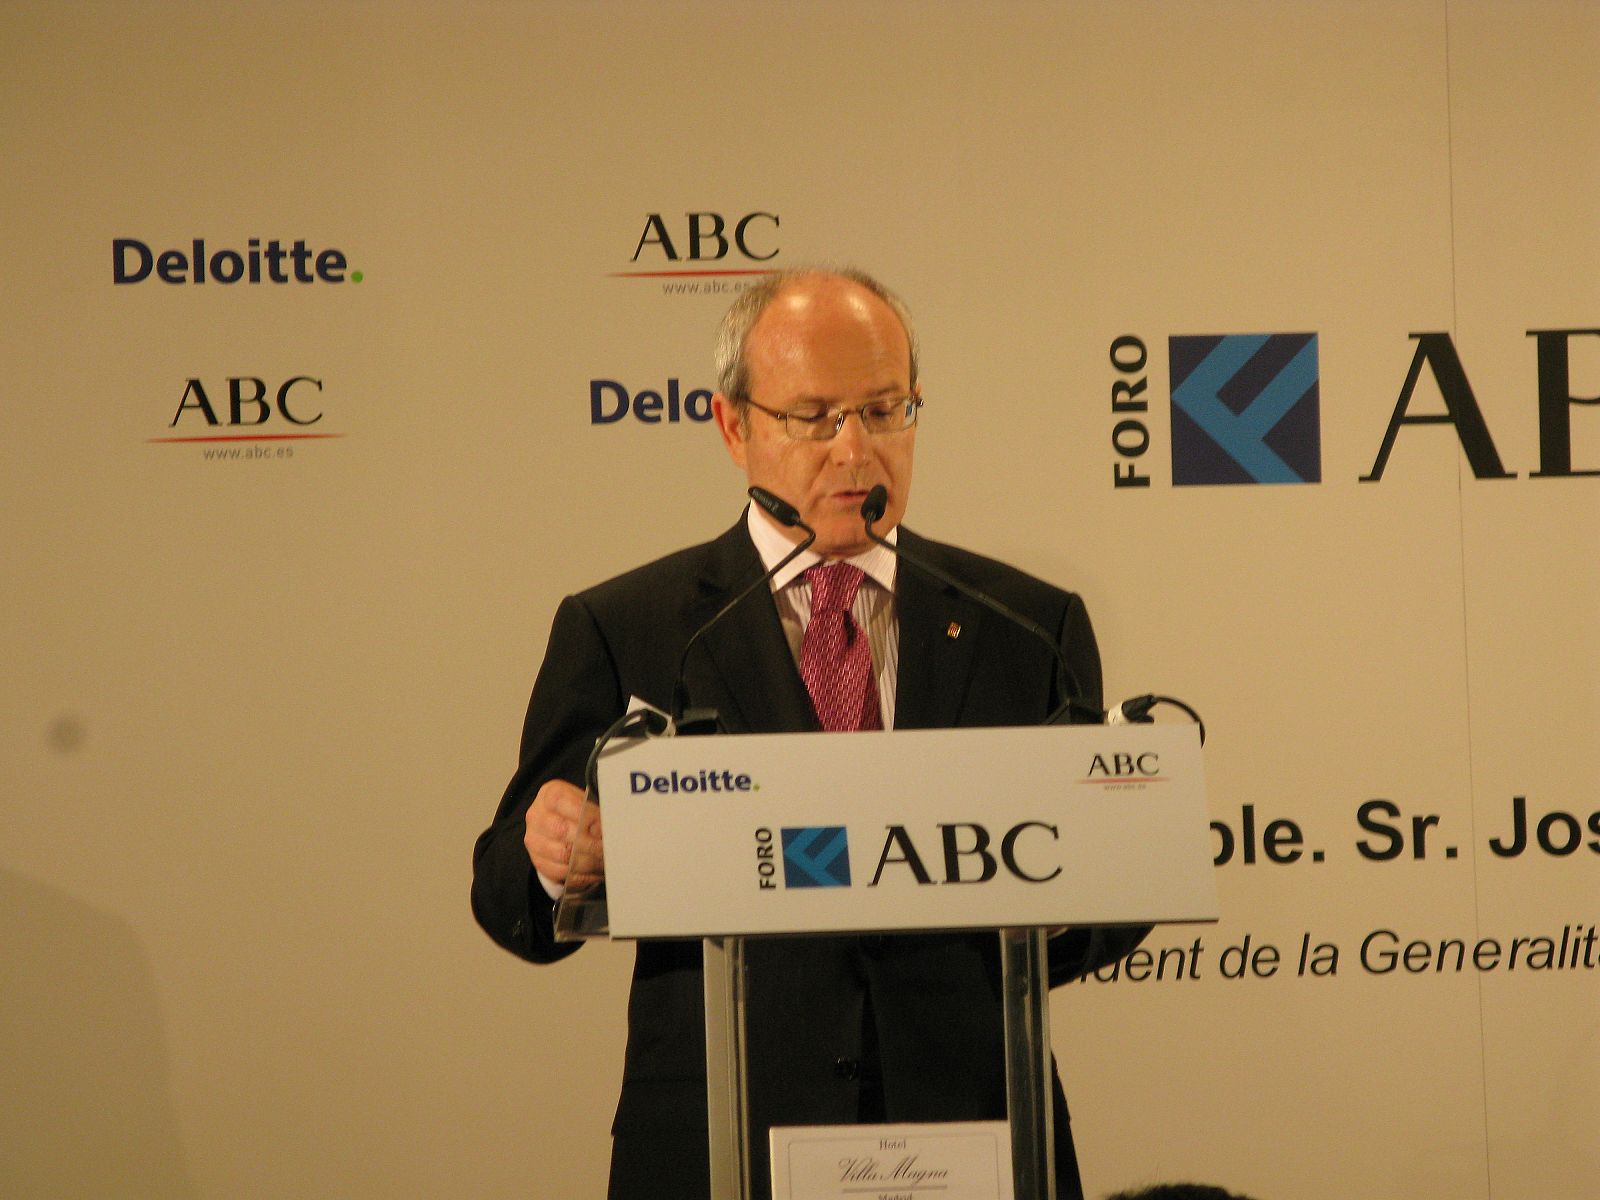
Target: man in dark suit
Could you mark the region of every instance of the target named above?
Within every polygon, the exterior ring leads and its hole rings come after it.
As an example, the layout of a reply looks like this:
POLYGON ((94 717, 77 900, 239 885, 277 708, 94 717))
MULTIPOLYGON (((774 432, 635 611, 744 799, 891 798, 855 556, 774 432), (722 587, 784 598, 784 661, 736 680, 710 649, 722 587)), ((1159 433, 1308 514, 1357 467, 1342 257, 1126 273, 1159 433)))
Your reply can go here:
MULTIPOLYGON (((1100 668, 1092 630, 1080 599, 992 560, 923 539, 899 526, 908 499, 920 397, 914 340, 903 304, 875 281, 854 271, 780 274, 747 291, 727 314, 719 340, 715 419, 732 458, 749 479, 794 505, 818 536, 810 552, 710 631, 684 667, 689 704, 716 709, 729 732, 1037 725, 1073 691, 1091 706, 1100 704, 1100 668), (870 647, 870 676, 844 725, 802 678, 814 678, 807 641, 824 584, 807 566, 843 561, 853 575, 841 620, 851 643, 863 636, 870 647), (876 484, 889 492, 882 523, 904 547, 1017 610, 1053 634, 1074 676, 1063 680, 1054 656, 1030 634, 920 573, 866 539, 859 508, 876 484)), ((766 1194, 765 1129, 772 1125, 997 1119, 1006 1115, 997 945, 993 935, 769 939, 751 942, 748 1040, 757 1191, 766 1194), (782 1063, 782 1086, 764 1086, 759 1067, 782 1063)), ((800 539, 798 533, 753 510, 715 541, 679 552, 562 601, 530 703, 518 770, 475 852, 474 912, 496 942, 532 962, 553 962, 576 947, 553 942, 552 903, 564 885, 582 803, 583 766, 595 739, 635 698, 670 707, 680 656, 691 634, 800 539)), ((622 1097, 615 1115, 611 1197, 703 1199, 707 1192, 703 1007, 699 944, 649 941, 637 946, 622 1097)), ((1144 931, 1069 931, 1051 942, 1051 980, 1061 982, 1114 960, 1134 948, 1144 931)), ((1064 1098, 1055 1081, 1058 1196, 1081 1197, 1064 1098)), ((693 886, 692 847, 684 846, 684 885, 693 886)))

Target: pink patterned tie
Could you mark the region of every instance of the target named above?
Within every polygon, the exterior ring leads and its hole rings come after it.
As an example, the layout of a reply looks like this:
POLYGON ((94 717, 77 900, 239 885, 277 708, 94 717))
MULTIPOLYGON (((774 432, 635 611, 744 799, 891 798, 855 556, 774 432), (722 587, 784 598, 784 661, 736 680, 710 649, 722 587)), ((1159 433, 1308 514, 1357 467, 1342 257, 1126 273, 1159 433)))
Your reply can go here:
POLYGON ((811 584, 811 615, 801 643, 800 672, 810 694, 822 729, 828 732, 882 729, 879 701, 868 638, 852 617, 850 610, 865 574, 858 567, 841 562, 815 566, 805 572, 811 584))

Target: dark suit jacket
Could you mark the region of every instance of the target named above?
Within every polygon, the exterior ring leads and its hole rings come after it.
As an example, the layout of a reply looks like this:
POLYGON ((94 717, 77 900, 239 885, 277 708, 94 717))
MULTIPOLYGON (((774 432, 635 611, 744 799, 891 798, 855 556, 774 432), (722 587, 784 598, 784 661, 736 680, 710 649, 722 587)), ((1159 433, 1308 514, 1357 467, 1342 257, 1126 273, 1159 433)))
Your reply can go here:
MULTIPOLYGON (((765 1195, 767 1125, 854 1123, 865 1109, 894 1121, 1003 1119, 1005 1106, 997 941, 991 934, 760 939, 751 943, 750 1062, 783 1064, 784 1086, 767 1089, 751 1078, 758 1195, 765 1195)), ((472 908, 494 941, 531 962, 554 962, 577 947, 552 940, 552 911, 522 846, 524 815, 540 785, 555 777, 579 785, 593 740, 622 713, 631 695, 669 708, 680 655, 688 637, 763 569, 743 521, 712 542, 681 551, 562 601, 524 723, 520 763, 491 826, 476 843, 472 908)), ((642 942, 637 946, 622 1092, 615 1118, 611 1196, 704 1198, 707 1190, 704 1149, 705 1119, 703 998, 699 943, 642 942)), ((1036 638, 901 561, 896 584, 900 646, 895 728, 1035 725, 1061 702, 1056 660, 1036 638)), ((815 730, 818 726, 771 600, 758 590, 712 630, 690 656, 685 672, 689 705, 715 708, 733 733, 815 730)), ((1102 680, 1092 629, 1080 599, 990 559, 920 538, 902 527, 900 544, 1034 620, 1060 641, 1081 697, 1098 706, 1102 680)), ((1144 930, 1069 931, 1051 942, 1051 981, 1058 983, 1115 960, 1138 944, 1144 930)), ((1060 1081, 1055 1082, 1058 1192, 1064 1199, 1081 1195, 1060 1081)), ((685 880, 692 881, 692 862, 685 846, 685 880)))

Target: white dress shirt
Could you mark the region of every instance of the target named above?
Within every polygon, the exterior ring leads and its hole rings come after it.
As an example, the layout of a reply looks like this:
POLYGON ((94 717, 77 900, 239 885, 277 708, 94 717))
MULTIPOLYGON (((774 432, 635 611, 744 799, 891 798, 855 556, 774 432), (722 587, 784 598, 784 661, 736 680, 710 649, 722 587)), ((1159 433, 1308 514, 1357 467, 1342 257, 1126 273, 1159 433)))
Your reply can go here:
MULTIPOLYGON (((893 729, 898 659, 898 626, 895 590, 898 557, 883 547, 874 544, 868 550, 844 560, 860 568, 866 575, 852 605, 852 616, 859 627, 867 631, 879 696, 879 709, 884 729, 893 729)), ((780 619, 794 659, 799 662, 804 631, 810 619, 811 586, 803 572, 826 559, 809 549, 773 578, 771 586, 780 619)), ((794 548, 775 521, 753 504, 747 513, 747 528, 766 569, 770 569, 794 548)), ((897 540, 897 527, 885 537, 892 543, 897 540)))

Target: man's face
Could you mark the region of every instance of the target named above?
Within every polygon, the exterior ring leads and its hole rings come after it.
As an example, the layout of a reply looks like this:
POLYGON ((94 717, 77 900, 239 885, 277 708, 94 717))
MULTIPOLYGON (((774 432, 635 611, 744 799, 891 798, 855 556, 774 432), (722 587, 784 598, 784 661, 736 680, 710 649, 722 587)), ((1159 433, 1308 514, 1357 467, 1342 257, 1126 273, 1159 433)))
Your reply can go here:
MULTIPOLYGON (((745 341, 751 400, 779 413, 804 405, 844 408, 911 395, 909 341, 892 309, 866 289, 833 276, 798 279, 766 308, 745 341)), ((882 534, 899 523, 905 511, 911 479, 916 427, 895 433, 868 434, 856 416, 848 417, 839 433, 827 441, 790 440, 781 421, 751 407, 743 429, 734 402, 719 393, 712 405, 733 461, 745 470, 749 483, 766 488, 795 507, 818 535, 813 549, 827 557, 845 557, 870 548, 859 510, 870 488, 881 483, 888 491, 887 510, 874 528, 882 534)), ((802 540, 801 530, 784 530, 793 542, 802 540)))

